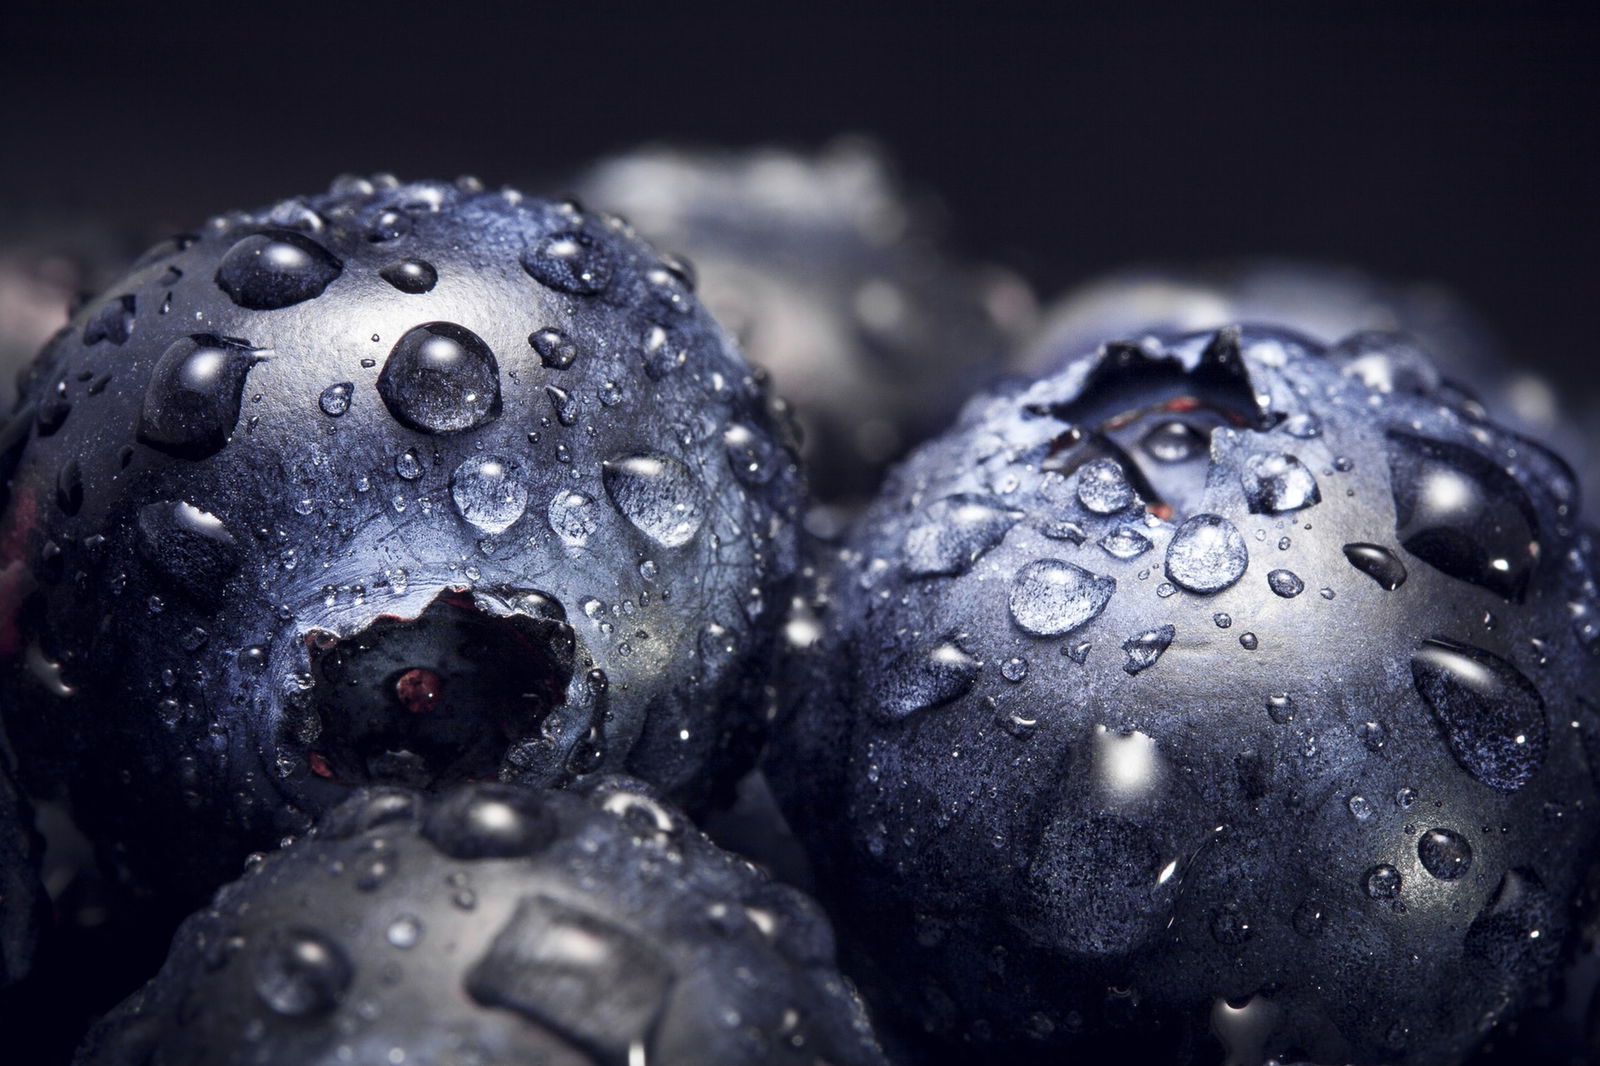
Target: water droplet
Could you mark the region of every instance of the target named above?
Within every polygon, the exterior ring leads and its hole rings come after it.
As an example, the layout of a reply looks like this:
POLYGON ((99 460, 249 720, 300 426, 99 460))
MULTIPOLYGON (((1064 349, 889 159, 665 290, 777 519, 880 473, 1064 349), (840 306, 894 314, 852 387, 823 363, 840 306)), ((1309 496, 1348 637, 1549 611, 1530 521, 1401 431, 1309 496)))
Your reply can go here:
POLYGON ((603 483, 608 494, 621 513, 638 529, 660 545, 670 548, 686 545, 698 533, 705 519, 704 488, 692 471, 680 460, 661 454, 643 454, 605 462, 602 468, 603 483))
POLYGON ((599 526, 599 511, 596 502, 586 494, 569 490, 557 493, 549 505, 547 516, 551 528, 567 545, 578 546, 584 545, 599 526))
POLYGON ((90 346, 107 341, 117 346, 124 344, 130 338, 136 319, 136 299, 134 295, 126 294, 106 302, 85 324, 83 335, 84 346, 90 346))
POLYGON ((1026 565, 1017 572, 1012 583, 1009 604, 1012 617, 1023 630, 1038 636, 1059 636, 1078 628, 1099 615, 1116 589, 1116 579, 1095 574, 1071 563, 1054 559, 1044 559, 1026 565))
POLYGON ((422 835, 449 857, 463 860, 492 858, 503 859, 527 857, 543 851, 557 836, 556 821, 537 793, 516 786, 489 784, 453 792, 435 801, 422 823, 422 835))
POLYGON ((324 413, 331 417, 339 417, 346 413, 350 406, 353 394, 354 386, 352 382, 344 382, 328 386, 319 396, 319 406, 324 413))
POLYGON ((1019 683, 1027 677, 1029 666, 1028 660, 1021 657, 1010 657, 1001 664, 1001 674, 1008 682, 1019 683))
POLYGON ((56 501, 59 509, 66 515, 74 515, 81 509, 84 491, 80 465, 76 459, 68 459, 58 470, 56 481, 56 501))
POLYGON ((1006 509, 1000 501, 991 497, 963 494, 940 499, 929 505, 905 536, 905 566, 908 573, 916 577, 953 576, 965 572, 979 558, 1000 543, 1020 517, 1020 513, 1006 509))
POLYGON ((258 359, 256 352, 240 343, 207 334, 182 337, 169 346, 155 366, 145 391, 138 432, 139 440, 165 452, 191 459, 205 458, 226 446, 239 416, 245 378, 258 359))
POLYGON ((1394 866, 1387 864, 1381 864, 1368 869, 1362 881, 1369 897, 1376 900, 1392 900, 1400 895, 1402 888, 1402 878, 1400 873, 1394 866))
POLYGON ((380 276, 397 290, 409 294, 421 294, 431 291, 436 285, 438 278, 437 270, 428 262, 418 259, 407 258, 391 262, 379 270, 380 276))
POLYGON ((419 919, 411 915, 403 915, 390 924, 385 932, 386 938, 392 946, 402 949, 410 949, 420 941, 423 927, 419 919))
POLYGON ((1389 731, 1387 726, 1377 721, 1367 721, 1358 727, 1357 733, 1363 744, 1370 752, 1379 753, 1386 745, 1389 731))
POLYGON ((1225 629, 1230 628, 1233 621, 1231 615, 1225 612, 1217 612, 1212 615, 1214 623, 1218 628, 1225 629))
POLYGON ((213 600, 221 586, 238 568, 243 558, 238 543, 220 519, 185 502, 159 502, 146 505, 138 512, 138 547, 142 556, 170 579, 197 597, 213 600))
POLYGON ((1266 701, 1267 712, 1272 721, 1279 724, 1287 724, 1293 720, 1295 713, 1295 704, 1292 698, 1286 694, 1277 694, 1268 697, 1266 701))
POLYGON ((769 437, 742 423, 733 423, 724 432, 724 442, 730 466, 737 478, 746 484, 759 485, 768 483, 777 471, 776 447, 769 437))
POLYGON ((215 276, 216 283, 237 305, 254 310, 271 310, 285 308, 319 296, 342 272, 342 263, 309 237, 285 230, 270 230, 245 237, 234 244, 222 258, 215 276))
POLYGON ((1166 574, 1174 583, 1191 592, 1209 594, 1228 588, 1240 579, 1248 568, 1249 554, 1244 537, 1230 521, 1216 514, 1197 514, 1186 520, 1172 536, 1166 560, 1166 574))
POLYGON ((1471 866, 1472 850, 1466 839, 1454 830, 1446 828, 1434 828, 1423 834, 1418 841, 1418 856, 1425 870, 1434 877, 1446 881, 1453 881, 1465 875, 1471 866))
POLYGON ((391 414, 408 428, 429 433, 455 433, 481 426, 499 417, 501 406, 499 369, 493 352, 481 338, 461 326, 446 322, 431 322, 409 329, 393 347, 379 376, 377 388, 391 414))
POLYGON ((1208 438, 1197 429, 1185 422, 1175 419, 1161 422, 1142 437, 1141 446, 1145 452, 1158 462, 1172 464, 1184 462, 1206 453, 1208 446, 1208 438))
POLYGON ((1151 549, 1153 545, 1148 537, 1136 530, 1129 527, 1121 527, 1106 534, 1099 543, 1103 550, 1115 558, 1125 560, 1134 558, 1151 549))
POLYGON ((1401 434, 1390 433, 1391 480, 1396 504, 1397 533, 1404 549, 1450 576, 1477 584, 1509 600, 1522 600, 1540 553, 1532 503, 1516 478, 1485 456, 1463 446, 1401 434))
POLYGON ((367 239, 374 244, 396 240, 412 232, 415 223, 411 216, 402 211, 394 209, 385 209, 376 215, 367 232, 367 239))
POLYGON ((1097 514, 1106 515, 1118 512, 1132 505, 1137 497, 1120 464, 1110 458, 1100 458, 1087 463, 1080 469, 1077 490, 1079 500, 1087 510, 1097 514))
POLYGON ((1246 632, 1240 635, 1239 640, 1240 645, 1246 650, 1252 651, 1257 649, 1259 645, 1259 641, 1256 635, 1252 632, 1246 632))
POLYGON ((1403 787, 1397 791, 1395 798, 1396 805, 1401 809, 1408 809, 1415 804, 1417 797, 1417 793, 1415 789, 1407 787, 1403 787))
POLYGON ((409 449, 396 458, 395 467, 397 475, 406 480, 415 480, 421 477, 424 471, 421 461, 415 449, 409 449))
POLYGON ((1348 561, 1358 570, 1371 577, 1384 589, 1392 591, 1404 584, 1407 574, 1404 564, 1392 551, 1379 545, 1366 543, 1352 543, 1344 545, 1343 552, 1348 561))
POLYGON ((1315 414, 1308 412, 1301 412, 1290 416, 1283 424, 1284 431, 1296 439, 1310 439, 1322 435, 1322 422, 1315 414))
POLYGON ((1352 816, 1359 822, 1369 821, 1373 817, 1374 811, 1371 803, 1363 796, 1356 794, 1349 797, 1347 805, 1352 816))
POLYGON ((351 983, 353 970, 346 954, 333 940, 316 931, 300 928, 274 930, 254 964, 253 983, 258 996, 272 1010, 285 1016, 300 1017, 327 1013, 337 1006, 351 983))
POLYGON ((1433 713, 1457 762, 1477 780, 1504 793, 1522 788, 1543 763, 1548 745, 1548 728, 1543 700, 1535 686, 1515 667, 1484 650, 1436 639, 1426 640, 1411 659, 1414 685, 1433 713))
POLYGON ((552 288, 578 295, 591 295, 601 292, 609 285, 613 270, 611 259, 603 247, 588 233, 569 231, 547 236, 532 250, 522 257, 522 266, 535 279, 552 288))
POLYGON ((450 492, 455 508, 461 517, 483 533, 494 535, 502 532, 519 520, 525 509, 528 496, 527 487, 520 477, 520 470, 508 461, 496 456, 470 458, 461 464, 450 477, 450 492))
POLYGON ((1170 645, 1175 635, 1175 627, 1169 624, 1165 624, 1130 637, 1122 646, 1127 655, 1123 670, 1132 676, 1154 665, 1170 645))
POLYGON ((980 669, 978 661, 951 641, 943 641, 930 648, 916 649, 904 653, 891 662, 886 670, 874 671, 869 687, 872 702, 868 711, 885 722, 900 721, 919 711, 945 705, 965 695, 976 681, 980 669))
POLYGON ((1272 514, 1292 512, 1320 502, 1320 490, 1312 473, 1297 457, 1287 454, 1254 454, 1246 459, 1241 470, 1241 483, 1251 512, 1272 514))
POLYGON ((545 385, 545 392, 558 421, 562 426, 572 426, 578 421, 579 404, 568 390, 554 385, 545 385))
POLYGON ((591 1061, 613 1063, 644 1062, 644 1055, 630 1050, 647 1048, 673 990, 674 968, 648 940, 594 913, 539 893, 522 897, 508 923, 494 935, 486 952, 467 973, 464 990, 481 1006, 513 1013, 580 1049, 591 1061))
POLYGON ((1267 579, 1271 591, 1282 598, 1292 598, 1298 596, 1304 589, 1304 582, 1294 573, 1285 569, 1276 569, 1269 572, 1267 579))
POLYGON ((578 350, 574 342, 559 330, 552 328, 543 328, 529 335, 529 342, 540 358, 542 364, 547 368, 561 370, 570 367, 577 358, 578 350))

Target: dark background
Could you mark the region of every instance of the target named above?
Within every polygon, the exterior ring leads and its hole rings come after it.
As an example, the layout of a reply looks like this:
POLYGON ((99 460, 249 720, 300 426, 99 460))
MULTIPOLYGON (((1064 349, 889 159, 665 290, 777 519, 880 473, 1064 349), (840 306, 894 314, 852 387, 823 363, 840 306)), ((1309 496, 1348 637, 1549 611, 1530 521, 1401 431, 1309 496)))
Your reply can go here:
POLYGON ((1590 5, 1329 3, 1066 6, 1042 13, 936 5, 919 14, 863 15, 849 7, 691 14, 677 6, 385 4, 381 9, 332 3, 118 7, 97 4, 15 5, 0 29, 0 105, 4 110, 0 235, 74 218, 146 227, 187 226, 216 211, 323 188, 337 172, 388 170, 405 177, 475 175, 534 187, 593 156, 651 140, 747 145, 774 140, 812 146, 843 130, 875 134, 913 180, 944 195, 956 249, 1021 267, 1047 298, 1078 279, 1134 261, 1280 253, 1346 262, 1399 279, 1441 279, 1466 297, 1501 335, 1511 354, 1600 399, 1588 372, 1591 306, 1600 292, 1596 166, 1600 163, 1600 20, 1590 5))

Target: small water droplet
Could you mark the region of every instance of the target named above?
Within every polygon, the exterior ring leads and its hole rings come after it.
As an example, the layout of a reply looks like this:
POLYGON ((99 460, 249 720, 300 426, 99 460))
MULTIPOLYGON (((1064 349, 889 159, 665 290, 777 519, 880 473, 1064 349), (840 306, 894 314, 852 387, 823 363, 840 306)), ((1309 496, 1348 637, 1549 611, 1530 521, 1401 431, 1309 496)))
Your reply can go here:
POLYGON ((292 1017, 305 1017, 329 1012, 339 1003, 351 983, 353 970, 346 954, 333 940, 314 930, 295 928, 275 930, 255 960, 253 982, 257 995, 273 1012, 292 1017))
POLYGON ((1194 427, 1180 420, 1174 419, 1160 423, 1147 432, 1141 441, 1141 446, 1145 452, 1158 462, 1169 464, 1185 462, 1208 451, 1208 438, 1194 427))
POLYGON ((1223 612, 1215 612, 1212 617, 1215 625, 1219 628, 1226 629, 1231 627, 1233 620, 1230 614, 1223 612))
POLYGON ((409 949, 415 946, 421 939, 423 927, 419 919, 411 915, 403 915, 391 923, 385 931, 386 938, 392 946, 402 949, 409 949))
POLYGON ((951 641, 942 641, 930 648, 910 650, 893 660, 885 670, 875 671, 869 684, 872 698, 870 710, 875 717, 887 722, 900 721, 919 711, 945 705, 965 695, 976 681, 979 671, 978 661, 951 641))
POLYGON ((1256 650, 1259 645, 1259 641, 1256 635, 1252 632, 1246 632, 1240 635, 1239 640, 1240 645, 1246 650, 1256 650))
POLYGON ((1371 577, 1385 590, 1393 591, 1403 585, 1407 577, 1406 569, 1402 561, 1390 550, 1379 545, 1366 543, 1353 543, 1344 545, 1343 552, 1348 561, 1358 570, 1371 577))
POLYGON ((409 294, 421 294, 431 291, 437 283, 438 277, 436 269, 429 263, 423 260, 408 258, 391 262, 379 270, 380 276, 397 290, 409 294))
POLYGON ((1304 589, 1304 582, 1294 573, 1285 569, 1276 569, 1269 572, 1267 580, 1271 591, 1282 598, 1292 598, 1298 596, 1304 589))
POLYGON ((1376 900, 1392 900, 1400 895, 1402 888, 1402 878, 1400 873, 1394 866, 1387 864, 1380 864, 1369 869, 1364 876, 1363 883, 1369 897, 1376 900))
POLYGON ((324 413, 331 417, 339 417, 345 414, 350 407, 354 389, 353 382, 344 382, 331 385, 324 389, 319 398, 319 406, 324 413))
POLYGON ((1148 537, 1136 530, 1128 527, 1121 527, 1106 534, 1099 542, 1102 549, 1115 558, 1126 560, 1134 558, 1151 549, 1153 545, 1148 537))
POLYGON ((779 468, 776 459, 777 448, 769 437, 742 423, 732 423, 724 432, 724 443, 730 466, 737 478, 746 484, 759 485, 768 483, 779 468))
POLYGON ((1010 657, 1001 664, 1001 674, 1008 682, 1019 683, 1027 677, 1029 666, 1027 659, 1020 657, 1010 657))
POLYGON ((421 477, 424 471, 421 461, 415 449, 409 449, 396 458, 395 467, 397 475, 406 480, 415 480, 421 477))
POLYGON ((551 369, 563 370, 571 366, 578 356, 578 350, 575 343, 564 333, 554 328, 542 328, 531 334, 528 339, 544 366, 551 369))
POLYGON ((157 363, 148 382, 141 411, 138 436, 141 441, 163 451, 189 459, 202 459, 222 449, 227 443, 238 420, 246 375, 259 359, 255 351, 240 343, 204 333, 173 341, 157 363))
POLYGON ((599 526, 599 509, 592 497, 576 491, 566 490, 556 494, 549 505, 547 516, 551 528, 567 544, 573 546, 583 546, 599 526))
POLYGON ((1295 715, 1295 704, 1292 698, 1286 694, 1277 694, 1267 697, 1266 704, 1268 714, 1272 721, 1279 724, 1286 724, 1292 721, 1295 715))
POLYGON ((136 321, 136 299, 134 295, 126 294, 106 302, 86 323, 83 332, 83 342, 86 347, 108 341, 116 346, 123 345, 130 337, 136 321))
POLYGON ((1374 810, 1371 803, 1363 796, 1356 794, 1349 797, 1347 805, 1352 816, 1359 822, 1367 822, 1374 816, 1374 810))

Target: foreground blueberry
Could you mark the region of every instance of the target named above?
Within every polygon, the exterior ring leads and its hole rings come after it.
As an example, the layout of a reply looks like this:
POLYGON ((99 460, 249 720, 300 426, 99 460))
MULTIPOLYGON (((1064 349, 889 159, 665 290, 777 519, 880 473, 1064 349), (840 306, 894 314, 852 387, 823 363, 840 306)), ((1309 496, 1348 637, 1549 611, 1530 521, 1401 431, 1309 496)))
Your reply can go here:
POLYGON ((927 208, 897 182, 880 152, 858 140, 844 138, 811 155, 768 147, 739 153, 645 149, 602 161, 578 178, 580 198, 628 217, 645 236, 668 251, 682 251, 694 260, 705 303, 738 337, 754 362, 771 372, 777 392, 793 404, 804 429, 809 483, 821 502, 857 504, 870 499, 888 462, 947 423, 965 396, 999 372, 1015 332, 1032 314, 1032 296, 1025 282, 1005 271, 959 266, 936 239, 927 208))
POLYGON ((801 489, 787 436, 748 364, 698 303, 686 267, 660 258, 616 219, 465 182, 406 184, 343 178, 326 194, 223 217, 155 249, 76 317, 35 362, 21 409, 0 434, 9 497, 0 529, 0 636, 6 721, 26 775, 41 791, 67 785, 84 828, 141 878, 208 892, 250 851, 297 831, 354 785, 380 781, 426 788, 495 777, 544 786, 623 766, 694 805, 747 768, 759 738, 769 625, 786 600, 801 489))
POLYGON ((815 904, 712 845, 641 781, 604 776, 564 793, 501 785, 470 786, 430 798, 405 790, 374 788, 353 795, 307 839, 265 859, 182 927, 163 971, 93 1031, 77 1061, 82 1066, 259 1064, 265 1066, 360 1063, 720 1064, 872 1066, 883 1062, 855 995, 833 967, 833 936, 815 904))
POLYGON ((40 856, 40 845, 33 825, 31 808, 17 789, 0 751, 0 991, 25 977, 31 967, 41 932, 46 922, 47 899, 36 872, 40 856))
POLYGON ((900 468, 789 629, 805 644, 771 771, 843 931, 861 950, 868 991, 969 1059, 1057 1061, 1066 1050, 1158 1061, 1456 1064, 1498 1024, 1541 996, 1574 926, 1574 900, 1595 856, 1600 723, 1590 698, 1600 674, 1594 541, 1579 525, 1571 471, 1550 452, 1491 425, 1410 346, 1370 335, 1328 351, 1286 332, 1230 330, 1109 347, 1036 384, 973 402, 957 427, 900 468))

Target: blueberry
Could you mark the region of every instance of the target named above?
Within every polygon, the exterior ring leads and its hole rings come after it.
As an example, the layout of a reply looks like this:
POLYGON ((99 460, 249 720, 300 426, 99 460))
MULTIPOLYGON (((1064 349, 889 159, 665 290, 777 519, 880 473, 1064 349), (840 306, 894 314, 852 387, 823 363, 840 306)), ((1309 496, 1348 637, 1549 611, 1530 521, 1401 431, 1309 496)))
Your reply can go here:
POLYGON ((510 785, 471 785, 431 798, 407 790, 374 788, 354 793, 309 837, 264 859, 182 927, 162 972, 94 1029, 76 1061, 84 1066, 152 1060, 177 1066, 243 1061, 265 1064, 439 1062, 659 1063, 882 1065, 884 1061, 853 991, 834 968, 832 934, 816 905, 713 845, 653 790, 634 779, 604 776, 569 791, 538 791, 510 785))
POLYGON ((0 756, 0 990, 22 979, 30 970, 40 935, 47 919, 47 898, 38 876, 41 846, 33 825, 31 806, 17 789, 9 768, 0 756))
POLYGON ((881 153, 868 143, 842 139, 810 155, 770 148, 720 154, 648 149, 601 161, 576 179, 581 198, 628 217, 645 236, 662 247, 685 252, 696 265, 692 273, 667 266, 657 277, 659 297, 670 306, 693 290, 739 337, 754 362, 770 372, 778 392, 792 404, 803 429, 809 479, 816 498, 827 504, 858 504, 871 496, 888 462, 947 422, 970 391, 998 373, 1014 336, 1031 317, 1032 295, 1023 280, 999 270, 973 270, 950 260, 934 239, 927 214, 893 176, 881 153))
POLYGON ((956 1061, 1055 1061, 1074 1052, 1107 1060, 1459 1064, 1492 1028, 1538 998, 1572 932, 1574 902, 1596 855, 1600 754, 1600 721, 1587 697, 1600 679, 1600 607, 1594 538, 1580 524, 1572 472, 1552 453, 1487 421, 1403 341, 1369 334, 1329 350, 1285 330, 1234 329, 1108 345, 1052 376, 973 401, 956 427, 902 466, 847 542, 817 568, 768 773, 818 868, 820 889, 884 1008, 955 1049, 956 1061))
POLYGON ((339 180, 328 193, 212 220, 196 234, 159 246, 85 308, 36 360, 18 412, 0 432, 0 469, 8 484, 0 528, 0 679, 9 731, 29 781, 42 791, 67 787, 77 816, 135 878, 181 888, 192 899, 226 878, 242 856, 303 828, 352 786, 380 782, 427 788, 494 778, 545 786, 624 766, 695 807, 747 770, 762 732, 761 693, 775 625, 796 565, 796 523, 802 494, 791 438, 757 375, 692 294, 664 305, 657 276, 669 266, 614 218, 506 190, 381 178, 339 180))

